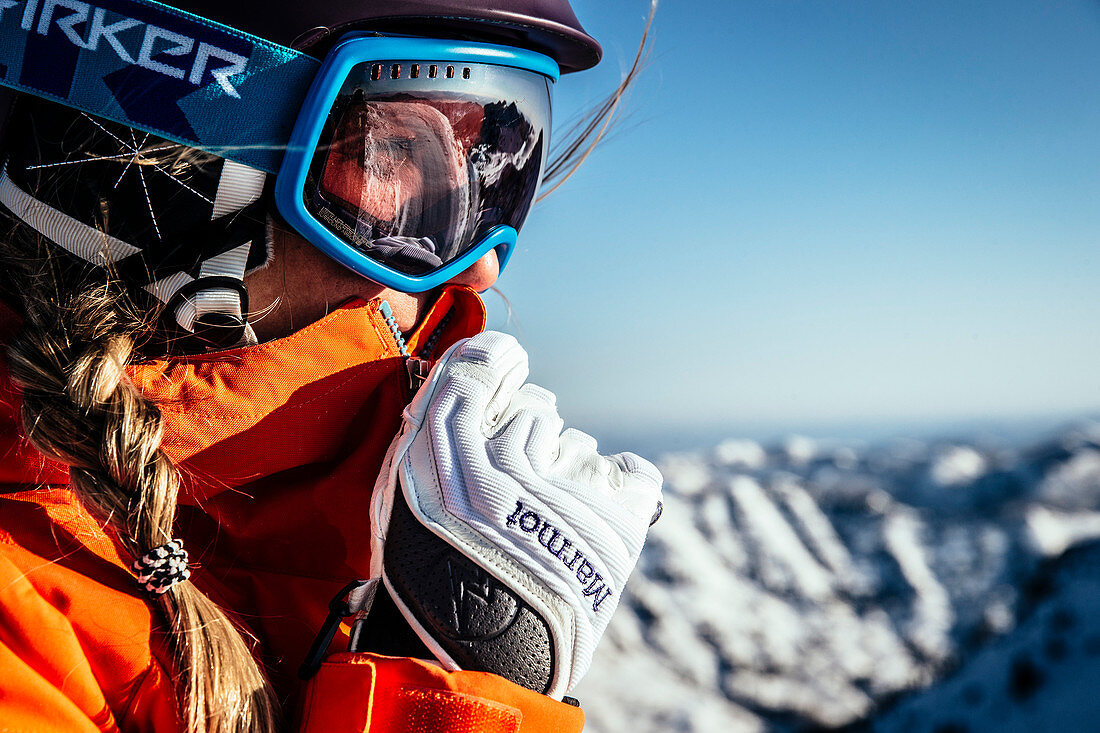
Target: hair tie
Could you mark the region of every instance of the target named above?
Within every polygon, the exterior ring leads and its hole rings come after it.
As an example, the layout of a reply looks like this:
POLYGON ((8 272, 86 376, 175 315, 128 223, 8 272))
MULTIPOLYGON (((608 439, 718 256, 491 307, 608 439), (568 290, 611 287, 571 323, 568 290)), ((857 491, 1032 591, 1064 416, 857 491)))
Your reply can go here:
POLYGON ((149 593, 155 596, 161 595, 178 583, 190 578, 188 554, 183 548, 183 540, 176 539, 165 544, 151 549, 133 563, 132 568, 137 576, 138 583, 149 593))

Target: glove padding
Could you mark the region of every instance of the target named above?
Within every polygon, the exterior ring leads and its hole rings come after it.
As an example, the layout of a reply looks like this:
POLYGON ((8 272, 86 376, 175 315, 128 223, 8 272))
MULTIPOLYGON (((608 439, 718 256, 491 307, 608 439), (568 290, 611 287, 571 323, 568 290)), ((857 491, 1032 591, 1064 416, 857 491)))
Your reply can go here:
POLYGON ((403 416, 403 428, 390 447, 373 498, 372 576, 381 578, 403 616, 445 668, 495 672, 529 688, 559 699, 579 682, 619 600, 622 587, 636 563, 649 525, 659 507, 662 476, 651 463, 631 453, 601 457, 591 436, 563 427, 552 392, 524 382, 528 374, 527 354, 511 335, 489 332, 456 343, 438 362, 403 416))

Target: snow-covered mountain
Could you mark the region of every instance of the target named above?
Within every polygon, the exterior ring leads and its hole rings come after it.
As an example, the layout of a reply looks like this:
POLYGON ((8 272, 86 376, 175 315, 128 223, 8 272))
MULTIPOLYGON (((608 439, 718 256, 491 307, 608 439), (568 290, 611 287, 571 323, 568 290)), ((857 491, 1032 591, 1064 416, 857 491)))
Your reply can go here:
POLYGON ((729 440, 707 452, 668 455, 659 463, 666 477, 666 506, 578 695, 589 717, 588 730, 604 733, 779 731, 836 728, 947 733, 966 731, 1100 730, 1100 599, 1100 423, 1085 423, 1040 444, 1016 447, 986 441, 896 442, 861 448, 795 437, 770 449, 747 440, 729 440))

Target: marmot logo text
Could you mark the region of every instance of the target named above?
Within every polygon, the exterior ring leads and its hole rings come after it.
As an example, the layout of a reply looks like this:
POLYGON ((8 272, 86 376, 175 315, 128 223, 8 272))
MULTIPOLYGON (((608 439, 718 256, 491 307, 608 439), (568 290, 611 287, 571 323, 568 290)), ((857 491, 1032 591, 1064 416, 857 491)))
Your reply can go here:
POLYGON ((517 526, 525 533, 537 536, 538 543, 559 560, 573 573, 582 588, 582 596, 592 597, 592 609, 597 612, 603 601, 611 595, 611 589, 603 577, 578 548, 574 546, 572 541, 564 537, 559 530, 548 523, 538 514, 525 508, 524 504, 517 500, 515 510, 506 520, 508 527, 517 526))

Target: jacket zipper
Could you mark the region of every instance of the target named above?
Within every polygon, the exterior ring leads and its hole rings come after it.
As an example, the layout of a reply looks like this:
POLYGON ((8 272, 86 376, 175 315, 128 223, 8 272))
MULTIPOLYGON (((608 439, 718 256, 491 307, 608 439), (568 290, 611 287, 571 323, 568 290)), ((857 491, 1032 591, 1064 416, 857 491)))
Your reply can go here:
MULTIPOLYGON (((380 304, 379 310, 392 334, 399 350, 405 361, 406 372, 408 377, 409 397, 416 393, 427 377, 434 362, 429 358, 421 358, 411 355, 388 302, 383 300, 380 304)), ((450 320, 452 313, 448 312, 443 317, 425 342, 420 352, 426 357, 430 357, 450 320)))

